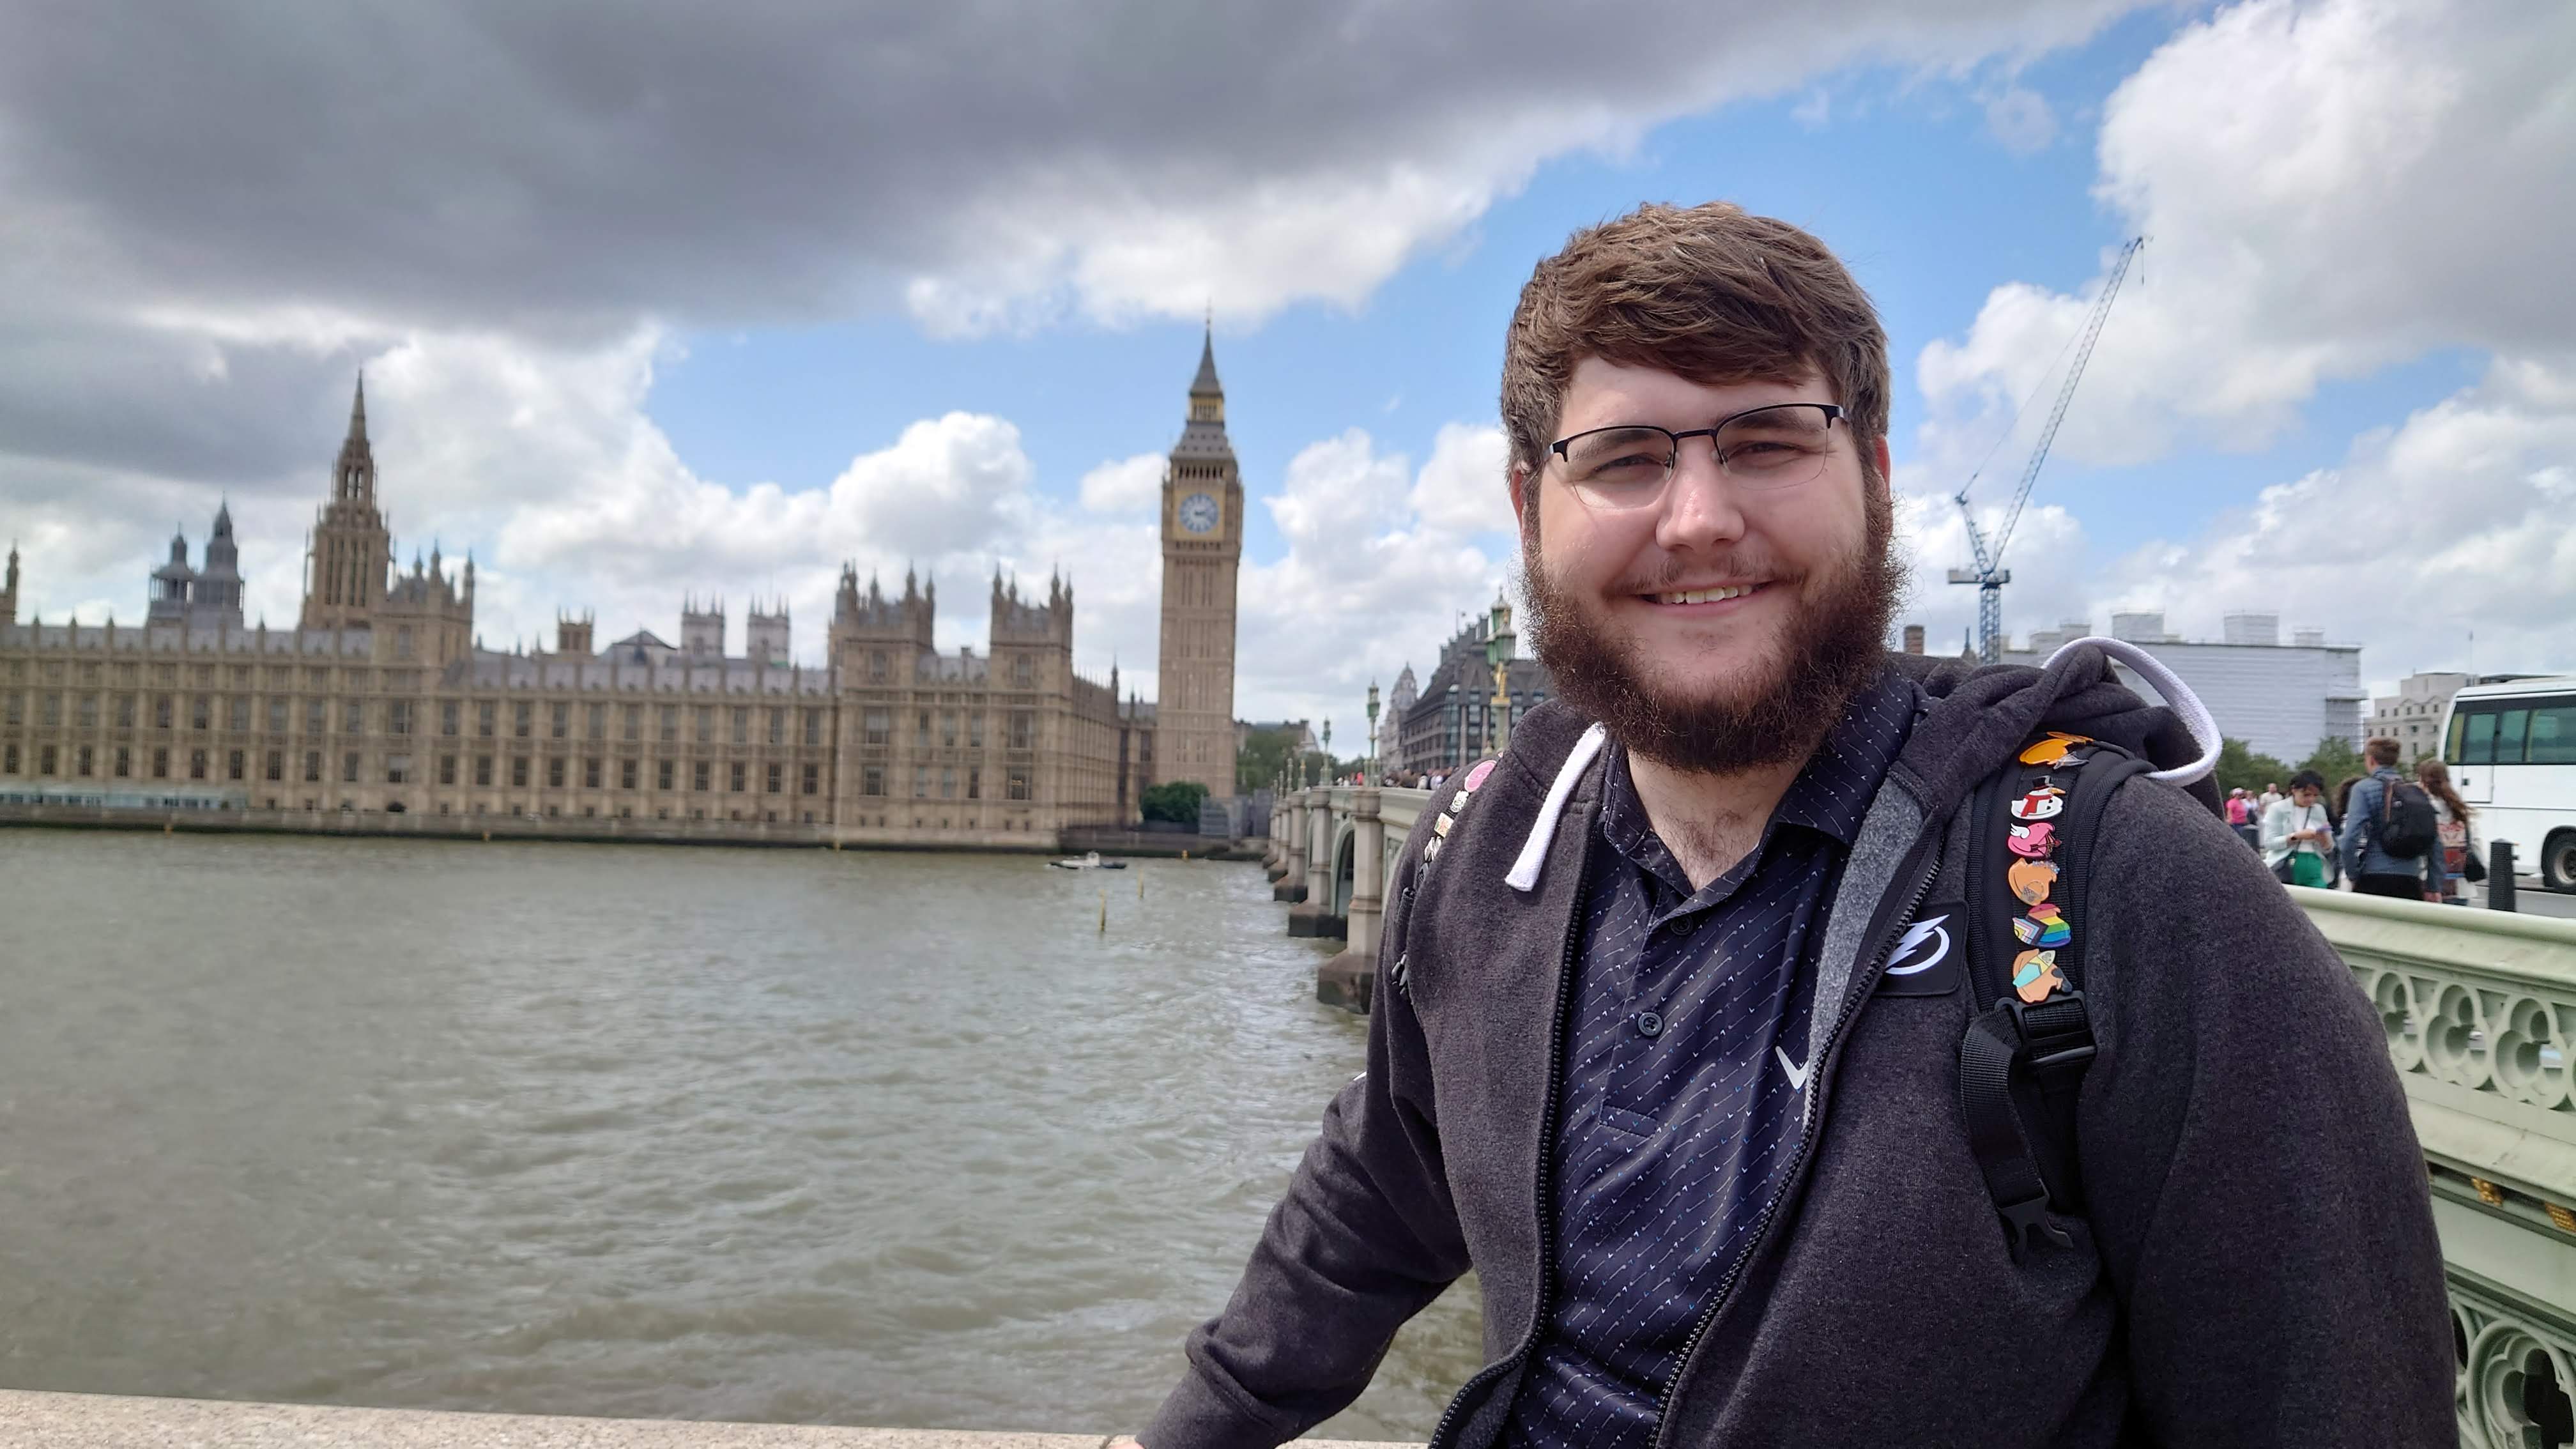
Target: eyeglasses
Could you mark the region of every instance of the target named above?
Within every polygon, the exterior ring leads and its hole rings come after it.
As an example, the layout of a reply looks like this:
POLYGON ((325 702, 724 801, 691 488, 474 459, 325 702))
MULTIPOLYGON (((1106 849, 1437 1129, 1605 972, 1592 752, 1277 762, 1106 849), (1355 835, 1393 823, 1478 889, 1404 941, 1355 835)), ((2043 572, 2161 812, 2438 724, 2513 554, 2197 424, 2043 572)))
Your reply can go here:
POLYGON ((1683 440, 1709 436, 1720 471, 1738 487, 1761 492, 1802 485, 1820 475, 1833 448, 1832 423, 1846 416, 1839 404, 1787 403, 1769 405, 1728 416, 1709 428, 1675 432, 1652 425, 1619 425, 1585 431, 1552 443, 1550 452, 1564 461, 1567 481, 1578 498, 1597 510, 1621 510, 1647 506, 1660 500, 1675 471, 1683 440))

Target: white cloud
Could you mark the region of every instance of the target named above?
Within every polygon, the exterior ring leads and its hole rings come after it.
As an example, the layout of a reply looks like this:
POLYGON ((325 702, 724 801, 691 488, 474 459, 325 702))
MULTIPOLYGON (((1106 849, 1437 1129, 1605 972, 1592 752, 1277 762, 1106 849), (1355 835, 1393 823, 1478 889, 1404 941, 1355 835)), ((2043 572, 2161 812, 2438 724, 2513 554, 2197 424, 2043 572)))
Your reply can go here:
POLYGON ((1081 478, 1078 493, 1083 508, 1094 513, 1132 513, 1157 508, 1167 459, 1161 454, 1142 454, 1098 464, 1081 478))
POLYGON ((2045 149, 2055 138, 2058 127, 2054 111, 2044 96, 2020 85, 2009 85, 1985 97, 1983 103, 1988 133, 2015 155, 2030 155, 2045 149))

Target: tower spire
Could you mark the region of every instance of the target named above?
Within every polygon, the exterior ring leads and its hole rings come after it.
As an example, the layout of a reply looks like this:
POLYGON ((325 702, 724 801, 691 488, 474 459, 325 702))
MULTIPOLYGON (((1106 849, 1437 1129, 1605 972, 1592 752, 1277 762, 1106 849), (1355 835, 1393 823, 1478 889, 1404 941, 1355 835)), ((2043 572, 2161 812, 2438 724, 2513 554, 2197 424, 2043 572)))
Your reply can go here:
POLYGON ((358 373, 348 431, 348 440, 364 446, 367 439, 363 384, 363 368, 358 373))

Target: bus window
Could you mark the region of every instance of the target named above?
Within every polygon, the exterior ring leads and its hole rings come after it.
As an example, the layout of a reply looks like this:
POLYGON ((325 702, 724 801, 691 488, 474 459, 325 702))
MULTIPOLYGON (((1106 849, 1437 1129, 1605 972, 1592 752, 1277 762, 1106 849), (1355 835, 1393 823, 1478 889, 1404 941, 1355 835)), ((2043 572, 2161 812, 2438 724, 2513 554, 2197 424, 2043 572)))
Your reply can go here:
POLYGON ((2532 710, 2527 743, 2527 762, 2537 764, 2576 764, 2576 702, 2549 704, 2532 710))
POLYGON ((2453 763, 2477 765, 2491 764, 2494 758, 2494 739, 2497 715, 2484 711, 2462 714, 2454 725, 2464 724, 2464 738, 2459 741, 2460 749, 2453 763))
POLYGON ((2529 709, 2510 709, 2501 713, 2495 748, 2495 763, 2523 763, 2524 742, 2530 713, 2529 709))

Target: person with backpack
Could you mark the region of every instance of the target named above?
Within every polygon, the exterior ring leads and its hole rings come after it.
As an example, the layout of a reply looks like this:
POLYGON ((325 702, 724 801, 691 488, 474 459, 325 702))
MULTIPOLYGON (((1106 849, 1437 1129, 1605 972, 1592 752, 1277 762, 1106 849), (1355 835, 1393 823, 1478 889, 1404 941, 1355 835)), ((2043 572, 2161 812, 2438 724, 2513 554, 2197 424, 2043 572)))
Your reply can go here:
POLYGON ((2372 770, 2351 791, 2343 825, 2342 853, 2357 892, 2407 900, 2440 899, 2433 873, 2439 866, 2437 818, 2427 792, 2397 769, 2402 747, 2394 738, 2380 737, 2366 741, 2363 757, 2372 770))
POLYGON ((1894 543, 1886 340, 1870 300, 1820 241, 1788 224, 1715 205, 1644 208, 1577 233, 1529 279, 1506 335, 1502 412, 1534 648, 1558 686, 1496 757, 1472 763, 1429 799, 1388 878, 1364 1072, 1336 1095, 1222 1310, 1187 1336, 1183 1375, 1139 1437, 1146 1449, 1277 1446, 1341 1410, 1368 1384, 1399 1326, 1471 1269, 1481 1282, 1484 1367, 1461 1384, 1430 1440, 1435 1449, 1684 1446, 2434 1444, 2454 1440, 2452 1339, 2425 1168, 2378 1016, 2332 948, 2216 815, 2217 726, 2183 684, 2135 645, 2079 639, 2035 669, 1891 654, 1885 637, 1907 565, 1894 543), (2117 656, 2174 704, 2148 706, 2115 679, 2117 656))

